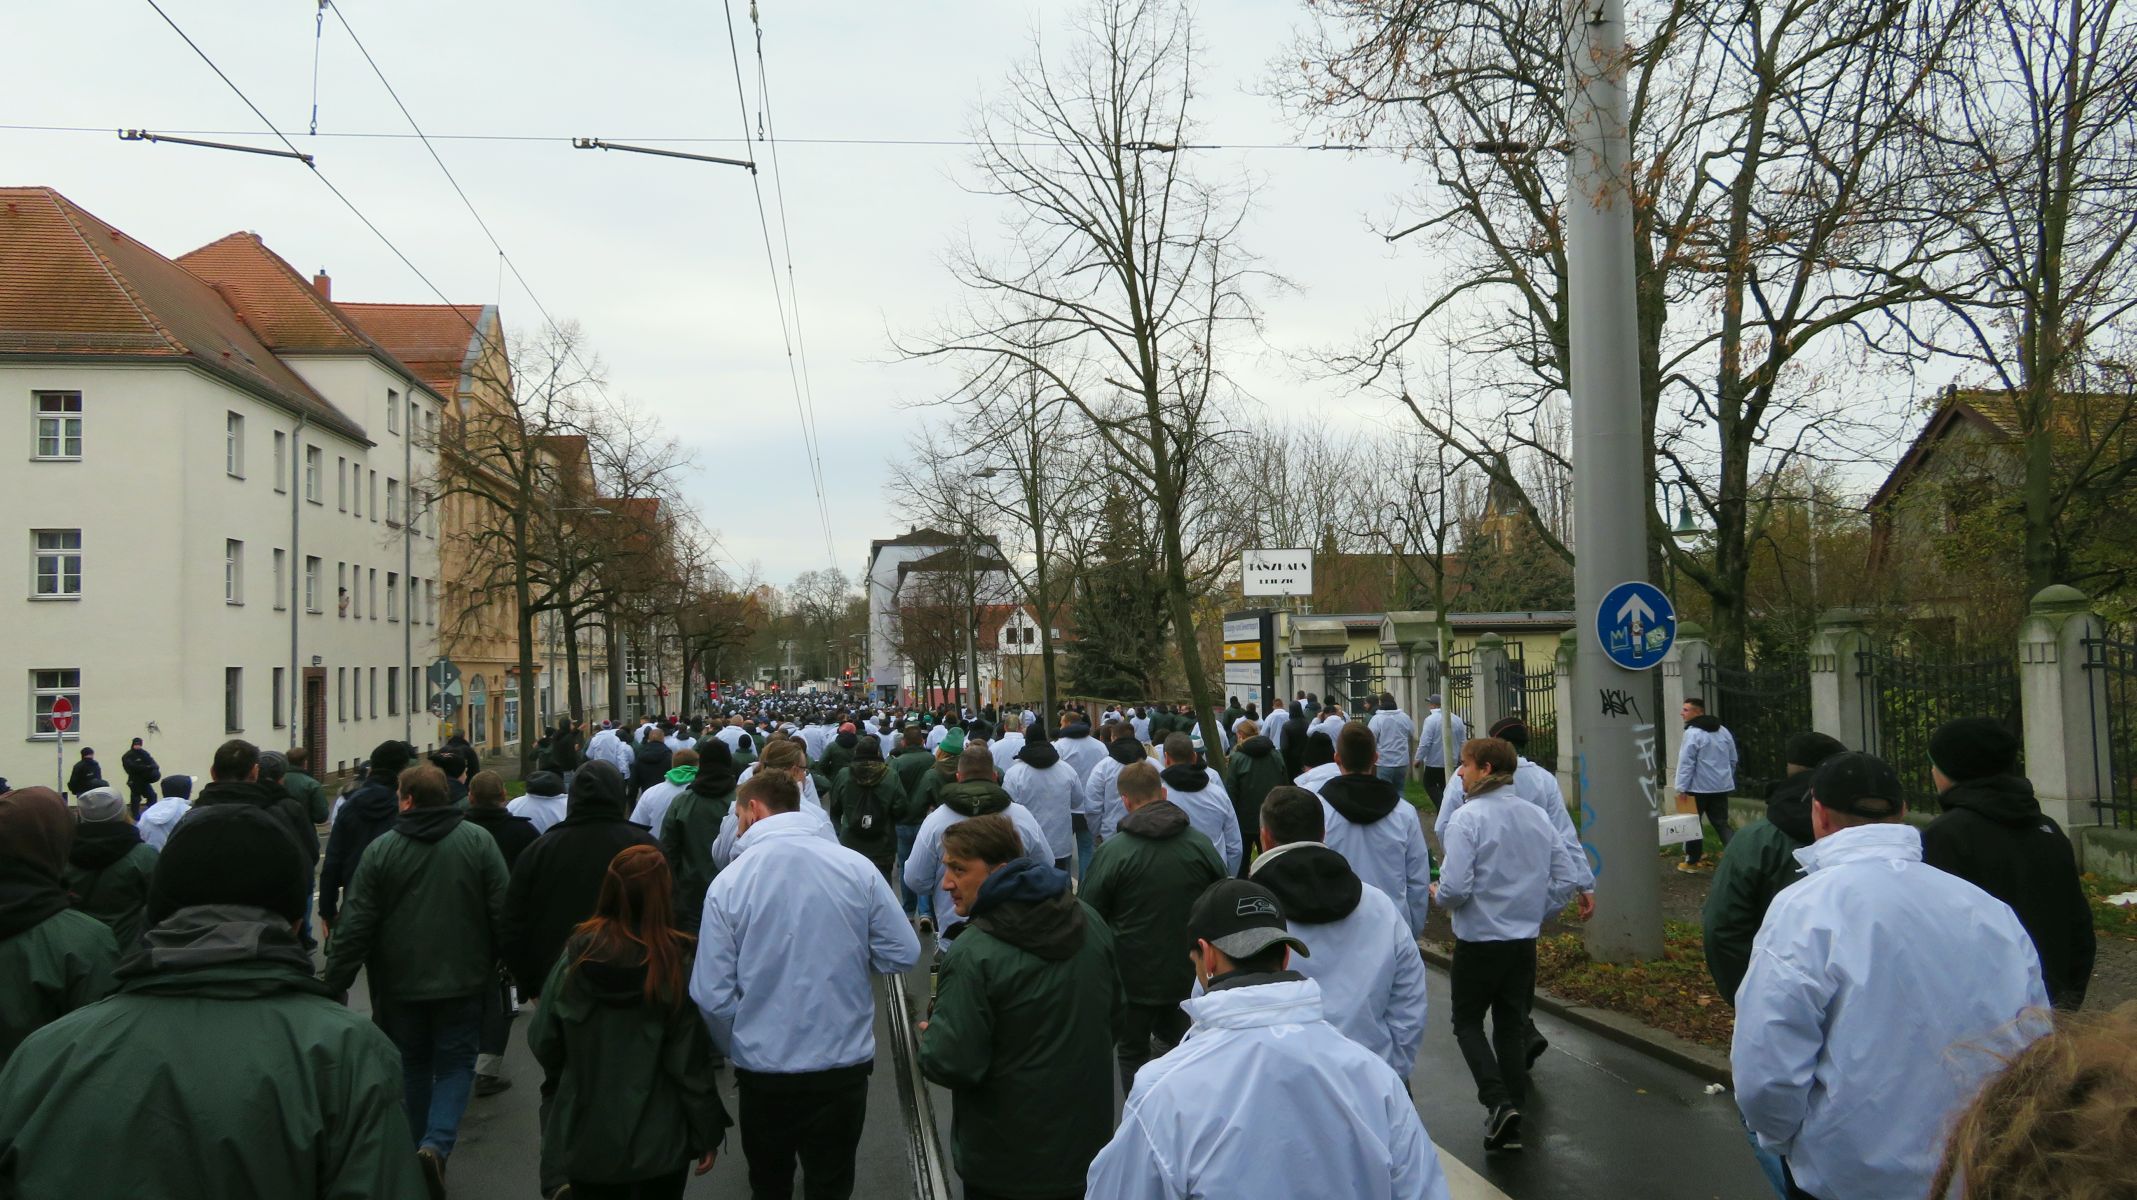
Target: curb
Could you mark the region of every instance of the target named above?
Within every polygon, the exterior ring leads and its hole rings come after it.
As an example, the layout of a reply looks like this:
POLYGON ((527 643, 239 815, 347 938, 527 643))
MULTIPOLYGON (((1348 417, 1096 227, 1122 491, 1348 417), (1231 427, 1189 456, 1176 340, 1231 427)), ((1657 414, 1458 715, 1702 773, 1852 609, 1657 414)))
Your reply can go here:
MULTIPOLYGON (((1538 989, 1534 994, 1534 1006, 1580 1028, 1674 1066, 1706 1082, 1721 1085, 1733 1091, 1733 1075, 1728 1057, 1670 1033, 1651 1028, 1629 1016, 1564 1000, 1538 989)), ((1451 956, 1430 943, 1419 943, 1426 962, 1445 970, 1451 969, 1451 956)))

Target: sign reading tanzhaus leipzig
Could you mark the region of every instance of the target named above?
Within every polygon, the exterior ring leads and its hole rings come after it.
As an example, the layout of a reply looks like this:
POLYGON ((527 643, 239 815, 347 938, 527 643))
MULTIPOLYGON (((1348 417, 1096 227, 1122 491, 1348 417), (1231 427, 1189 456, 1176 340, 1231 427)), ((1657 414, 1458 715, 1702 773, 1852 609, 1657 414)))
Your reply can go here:
POLYGON ((1242 589, 1245 596, 1270 595, 1310 596, 1313 591, 1313 555, 1310 549, 1249 549, 1242 554, 1242 589))

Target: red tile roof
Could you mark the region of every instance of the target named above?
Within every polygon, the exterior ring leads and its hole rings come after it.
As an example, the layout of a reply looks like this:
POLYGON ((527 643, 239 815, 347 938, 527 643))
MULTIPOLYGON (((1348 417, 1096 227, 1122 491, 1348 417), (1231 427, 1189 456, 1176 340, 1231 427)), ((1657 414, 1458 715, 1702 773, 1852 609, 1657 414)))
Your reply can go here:
POLYGON ((116 230, 48 187, 0 187, 0 357, 98 356, 118 360, 170 360, 187 362, 357 440, 368 441, 363 430, 282 362, 221 292, 204 279, 116 230))
POLYGON ((335 302, 335 307, 412 371, 427 386, 447 399, 472 386, 472 372, 486 342, 498 339, 498 314, 495 306, 335 302))

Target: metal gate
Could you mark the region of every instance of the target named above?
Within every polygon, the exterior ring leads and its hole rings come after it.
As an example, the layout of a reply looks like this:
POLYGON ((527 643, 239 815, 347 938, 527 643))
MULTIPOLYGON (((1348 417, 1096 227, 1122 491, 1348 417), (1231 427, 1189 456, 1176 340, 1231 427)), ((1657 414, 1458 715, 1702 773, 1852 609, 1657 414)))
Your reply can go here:
POLYGON ((2093 767, 2098 820, 2119 828, 2137 828, 2137 738, 2137 628, 2125 627, 2084 639, 2086 671, 2101 673, 2097 682, 2089 675, 2087 691, 2094 730, 2105 728, 2106 746, 2095 748, 2093 767))
POLYGON ((1468 722, 1474 709, 1475 687, 1474 656, 1472 650, 1453 651, 1447 656, 1440 688, 1444 705, 1455 714, 1468 722))
POLYGON ((1535 671, 1523 671, 1520 676, 1522 691, 1520 709, 1529 730, 1529 740, 1526 757, 1555 772, 1559 762, 1559 740, 1556 715, 1557 681, 1554 663, 1547 662, 1535 671))
POLYGON ((1376 652, 1351 658, 1340 665, 1341 679, 1329 679, 1330 690, 1344 697, 1347 717, 1355 719, 1364 719, 1377 709, 1377 696, 1386 689, 1386 667, 1383 653, 1376 652))
POLYGON ((1733 736, 1738 749, 1737 790, 1739 794, 1760 795, 1786 775, 1786 746, 1791 736, 1812 730, 1808 656, 1802 653, 1765 656, 1752 668, 1740 670, 1702 661, 1699 685, 1711 709, 1733 736))
POLYGON ((1900 647, 1858 650, 1858 682, 1863 691, 1863 744, 1882 756, 1899 774, 1909 807, 1924 811, 1940 811, 1927 746, 1934 731, 1946 721, 1967 716, 1987 716, 2004 724, 2015 734, 2023 734, 2016 661, 2010 653, 1972 651, 1977 657, 1962 657, 1964 650, 1935 660, 1900 647))

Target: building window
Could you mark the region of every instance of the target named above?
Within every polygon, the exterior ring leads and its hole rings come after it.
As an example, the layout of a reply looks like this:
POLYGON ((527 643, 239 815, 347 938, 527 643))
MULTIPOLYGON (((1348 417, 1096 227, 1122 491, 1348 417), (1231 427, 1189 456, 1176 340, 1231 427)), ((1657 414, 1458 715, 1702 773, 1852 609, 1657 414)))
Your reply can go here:
POLYGON ((322 503, 323 474, 323 450, 316 446, 307 446, 305 452, 305 496, 308 501, 315 503, 322 503))
POLYGON ((400 517, 399 482, 389 477, 386 483, 386 497, 385 520, 389 526, 398 526, 400 517))
POLYGON ((32 530, 33 556, 34 599, 77 599, 81 597, 82 546, 80 529, 61 530, 32 530))
POLYGON ((272 702, 272 723, 274 728, 284 728, 287 724, 285 709, 285 686, 286 670, 282 667, 274 667, 272 671, 273 697, 272 702))
POLYGON ((239 733, 243 731, 242 710, 242 667, 227 667, 225 671, 225 725, 227 733, 239 733))
POLYGON ((420 426, 420 407, 412 398, 408 404, 408 433, 411 438, 417 437, 420 426))
POLYGON ((364 516, 364 486, 363 482, 364 470, 360 463, 351 467, 351 490, 353 494, 353 504, 352 515, 360 519, 364 516))
POLYGON ((388 666, 387 671, 387 716, 394 716, 399 714, 399 667, 388 666))
POLYGON ((51 726, 50 713, 55 701, 64 697, 74 709, 73 720, 68 736, 79 740, 85 728, 81 700, 81 673, 79 669, 33 669, 30 673, 32 692, 32 737, 48 740, 58 737, 51 726))
POLYGON ((347 682, 346 678, 347 667, 336 667, 336 710, 337 720, 344 723, 349 719, 348 710, 347 682))
POLYGON ((373 469, 369 474, 369 485, 371 520, 375 523, 379 518, 378 489, 378 473, 373 469))
POLYGON ((286 493, 288 489, 288 480, 289 466, 287 449, 288 445, 288 436, 285 432, 278 430, 273 432, 273 488, 278 493, 286 493))
POLYGON ((399 394, 397 390, 389 389, 387 399, 386 410, 387 427, 389 432, 399 432, 399 394))
POLYGON ((645 682, 650 675, 649 667, 645 651, 636 644, 627 644, 625 658, 624 681, 627 685, 636 685, 645 682))
POLYGON ((315 556, 307 556, 305 560, 304 589, 304 605, 307 612, 317 614, 321 611, 319 601, 320 574, 323 560, 315 556))
POLYGON ((425 580, 423 584, 424 592, 425 608, 427 616, 426 624, 436 626, 437 606, 435 584, 435 580, 425 580))
POLYGON ((375 720, 378 716, 379 680, 379 672, 377 667, 370 667, 368 671, 368 717, 375 720))
POLYGON ((225 598, 227 604, 238 605, 243 603, 243 541, 226 538, 225 551, 225 598))
POLYGON ((338 506, 341 511, 348 512, 348 461, 346 457, 337 457, 337 488, 338 506))
POLYGON ((337 562, 337 615, 345 619, 349 614, 351 599, 348 587, 347 568, 346 562, 337 562))
POLYGON ((377 568, 370 568, 367 575, 367 594, 368 610, 372 619, 376 620, 379 614, 378 599, 378 572, 377 568))
POLYGON ((506 743, 511 744, 519 739, 519 700, 516 687, 504 692, 502 708, 503 736, 506 743))
POLYGON ((33 396, 35 448, 34 457, 40 459, 63 460, 79 460, 82 456, 83 401, 80 392, 35 392, 33 396))
POLYGON ((288 580, 286 574, 286 551, 280 547, 272 550, 273 592, 273 606, 276 611, 286 610, 288 580))
POLYGON ((226 473, 233 477, 244 478, 244 416, 229 411, 226 415, 226 473))
POLYGON ((387 577, 387 620, 390 622, 399 620, 399 598, 398 577, 397 573, 389 571, 387 577))

